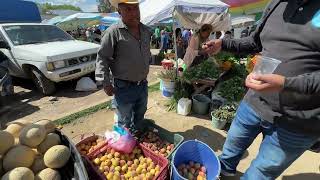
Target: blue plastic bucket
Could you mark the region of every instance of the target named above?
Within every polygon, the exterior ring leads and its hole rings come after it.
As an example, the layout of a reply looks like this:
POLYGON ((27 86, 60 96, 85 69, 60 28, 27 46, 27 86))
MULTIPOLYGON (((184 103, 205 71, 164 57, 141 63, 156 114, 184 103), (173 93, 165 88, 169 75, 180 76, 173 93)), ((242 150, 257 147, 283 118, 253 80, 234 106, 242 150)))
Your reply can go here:
POLYGON ((162 80, 162 94, 164 97, 168 97, 169 98, 173 96, 175 86, 175 82, 173 81, 162 80))
POLYGON ((186 141, 179 146, 176 151, 173 157, 171 168, 172 176, 171 180, 188 180, 183 177, 179 175, 177 168, 180 165, 184 163, 186 164, 190 161, 196 162, 206 167, 207 171, 207 178, 205 179, 212 180, 218 179, 220 172, 221 168, 219 159, 218 158, 215 154, 213 150, 206 144, 200 141, 196 140, 188 140, 190 141, 186 141))

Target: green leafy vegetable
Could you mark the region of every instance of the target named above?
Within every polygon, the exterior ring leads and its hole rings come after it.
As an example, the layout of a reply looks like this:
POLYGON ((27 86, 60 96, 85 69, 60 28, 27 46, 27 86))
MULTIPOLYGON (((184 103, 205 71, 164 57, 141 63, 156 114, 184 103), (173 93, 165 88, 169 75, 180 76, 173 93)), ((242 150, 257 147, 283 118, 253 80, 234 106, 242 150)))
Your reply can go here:
POLYGON ((239 102, 243 97, 246 91, 246 89, 244 86, 244 79, 238 76, 237 76, 230 79, 223 82, 222 82, 221 86, 219 90, 221 96, 231 102, 239 102))
POLYGON ((187 82, 191 82, 195 80, 202 79, 210 78, 213 79, 217 79, 219 76, 221 72, 216 66, 216 64, 212 61, 206 60, 206 61, 196 66, 190 68, 186 70, 183 74, 183 75, 182 79, 187 82))

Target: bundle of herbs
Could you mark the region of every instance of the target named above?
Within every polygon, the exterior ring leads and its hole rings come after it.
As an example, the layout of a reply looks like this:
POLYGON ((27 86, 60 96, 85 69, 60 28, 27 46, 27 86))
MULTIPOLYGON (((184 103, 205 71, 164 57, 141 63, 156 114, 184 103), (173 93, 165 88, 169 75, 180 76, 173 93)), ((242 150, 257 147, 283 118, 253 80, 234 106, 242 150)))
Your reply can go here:
POLYGON ((228 103, 230 104, 226 104, 213 111, 212 116, 220 120, 225 121, 229 123, 231 123, 235 116, 237 108, 238 108, 238 105, 235 103, 228 103))
POLYGON ((245 81, 244 79, 238 76, 236 76, 228 80, 222 82, 219 88, 219 93, 222 97, 226 99, 230 102, 237 102, 241 101, 244 95, 245 95, 246 89, 244 85, 245 81))
POLYGON ((165 70, 160 72, 160 75, 159 73, 158 78, 159 78, 163 80, 170 81, 175 81, 176 77, 176 71, 175 69, 171 69, 167 70, 167 69, 165 70))
POLYGON ((202 63, 196 66, 192 67, 188 69, 183 73, 182 80, 186 82, 190 83, 193 81, 201 79, 217 79, 219 76, 221 72, 216 66, 216 64, 212 61, 207 60, 202 63))

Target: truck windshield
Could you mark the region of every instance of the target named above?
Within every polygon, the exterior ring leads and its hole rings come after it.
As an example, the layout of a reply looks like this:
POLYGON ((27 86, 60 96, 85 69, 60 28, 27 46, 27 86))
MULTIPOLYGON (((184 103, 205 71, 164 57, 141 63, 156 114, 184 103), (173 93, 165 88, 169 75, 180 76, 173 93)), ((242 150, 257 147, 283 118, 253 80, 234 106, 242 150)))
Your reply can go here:
POLYGON ((41 43, 60 41, 63 41, 74 40, 71 36, 62 30, 55 26, 49 25, 10 25, 8 26, 4 26, 4 30, 5 30, 8 36, 14 45, 36 44, 41 43))

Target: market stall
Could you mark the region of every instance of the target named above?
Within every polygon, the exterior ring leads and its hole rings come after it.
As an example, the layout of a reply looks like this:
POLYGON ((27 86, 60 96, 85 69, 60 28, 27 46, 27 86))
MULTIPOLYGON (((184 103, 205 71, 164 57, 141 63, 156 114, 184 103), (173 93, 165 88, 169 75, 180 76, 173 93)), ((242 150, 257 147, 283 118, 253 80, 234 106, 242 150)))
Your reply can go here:
POLYGON ((206 24, 212 24, 215 31, 219 31, 228 30, 230 27, 230 17, 228 13, 228 5, 218 0, 211 0, 213 1, 205 0, 194 0, 190 1, 178 0, 165 0, 160 3, 155 1, 146 0, 140 4, 141 16, 142 22, 147 25, 151 26, 163 21, 172 19, 173 25, 175 26, 178 24, 185 28, 194 29, 198 29, 201 25, 206 24))
POLYGON ((91 27, 94 25, 99 25, 100 23, 100 19, 103 18, 104 14, 100 13, 78 13, 71 15, 64 18, 64 19, 57 23, 55 24, 65 30, 74 30, 80 27, 84 28, 91 27))

